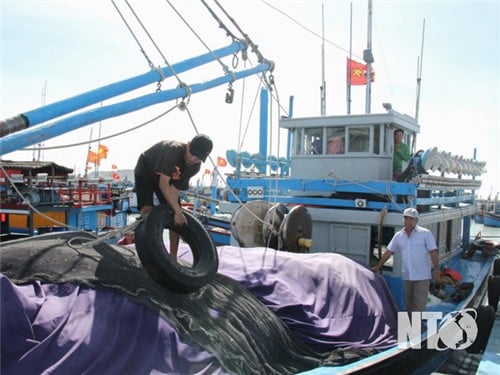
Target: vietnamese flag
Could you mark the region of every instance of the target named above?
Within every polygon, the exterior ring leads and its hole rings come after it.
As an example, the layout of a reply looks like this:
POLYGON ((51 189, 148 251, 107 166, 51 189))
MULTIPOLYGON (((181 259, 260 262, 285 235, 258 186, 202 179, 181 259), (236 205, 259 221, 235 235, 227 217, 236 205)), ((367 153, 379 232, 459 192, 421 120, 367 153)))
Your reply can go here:
POLYGON ((113 179, 117 180, 121 179, 120 178, 119 174, 115 173, 112 174, 113 179))
POLYGON ((227 165, 227 160, 225 158, 218 156, 217 159, 217 166, 222 167, 228 166, 227 165))
POLYGON ((101 143, 98 147, 98 152, 97 152, 99 159, 103 159, 107 158, 108 147, 102 144, 101 143))
POLYGON ((87 159, 89 163, 96 163, 94 164, 99 165, 99 158, 98 154, 94 152, 89 150, 87 159))
POLYGON ((117 165, 113 164, 112 164, 111 168, 114 170, 116 170, 118 168, 117 165))
POLYGON ((204 175, 205 174, 211 174, 211 170, 209 169, 205 169, 204 175))
MULTIPOLYGON (((366 77, 367 70, 365 64, 347 58, 347 83, 353 85, 366 85, 367 82, 366 77)), ((371 73, 371 82, 374 82, 374 72, 372 68, 371 73)))

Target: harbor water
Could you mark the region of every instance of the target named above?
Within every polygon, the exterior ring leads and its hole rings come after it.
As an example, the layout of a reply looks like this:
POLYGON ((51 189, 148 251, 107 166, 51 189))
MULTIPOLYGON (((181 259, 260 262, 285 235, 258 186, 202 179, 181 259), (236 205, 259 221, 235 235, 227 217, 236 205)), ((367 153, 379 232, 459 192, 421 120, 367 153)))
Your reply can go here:
POLYGON ((500 228, 496 227, 486 226, 482 224, 472 223, 470 232, 472 237, 474 237, 477 233, 481 233, 482 238, 494 241, 500 241, 500 228))

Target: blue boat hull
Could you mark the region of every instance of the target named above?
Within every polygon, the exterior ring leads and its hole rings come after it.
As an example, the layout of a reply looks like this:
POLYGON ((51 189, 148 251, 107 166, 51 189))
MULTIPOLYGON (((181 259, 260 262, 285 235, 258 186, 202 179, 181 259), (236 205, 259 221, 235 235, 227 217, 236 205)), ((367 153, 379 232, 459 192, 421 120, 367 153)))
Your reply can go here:
POLYGON ((493 213, 492 213, 486 212, 488 213, 484 213, 484 219, 483 223, 485 226, 496 227, 500 227, 500 215, 493 213))

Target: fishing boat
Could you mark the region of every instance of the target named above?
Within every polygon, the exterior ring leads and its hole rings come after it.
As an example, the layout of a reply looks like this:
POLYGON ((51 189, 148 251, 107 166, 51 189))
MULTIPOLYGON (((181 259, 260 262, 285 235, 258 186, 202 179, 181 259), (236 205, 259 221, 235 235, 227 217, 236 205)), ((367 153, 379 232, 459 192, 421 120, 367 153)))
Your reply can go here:
POLYGON ((493 212, 484 212, 483 217, 483 223, 485 226, 496 227, 500 227, 500 214, 497 213, 492 211, 493 212))
MULTIPOLYGON (((2 374, 57 372, 68 373, 294 374, 377 373, 428 373, 440 367, 452 348, 466 347, 461 338, 470 331, 460 331, 460 341, 446 333, 447 322, 456 327, 461 318, 478 328, 470 351, 483 351, 493 321, 489 310, 481 306, 496 256, 478 251, 466 256, 464 252, 470 245, 470 222, 475 210, 475 195, 485 163, 453 156, 436 148, 414 152, 400 179, 393 180, 393 130, 402 129, 409 145, 421 130, 417 121, 386 106, 386 113, 280 119, 280 126, 289 131, 290 151, 287 156, 231 152, 227 156, 235 166, 234 175, 228 177, 228 199, 217 206, 221 214, 231 213, 230 235, 239 245, 216 246, 204 225, 186 210, 187 226, 175 227, 169 206, 160 205, 134 224, 137 244, 124 246, 109 243, 106 238, 84 231, 64 231, 3 242, 0 247, 2 300, 2 374), (402 222, 402 210, 414 206, 421 212, 419 223, 430 229, 437 240, 443 277, 451 279, 448 285, 435 286, 428 302, 428 330, 414 324, 407 337, 398 338, 400 311, 404 311, 400 259, 396 259, 378 275, 370 269, 402 222), (163 230, 176 230, 182 238, 178 262, 170 258, 163 230), (329 137, 343 133, 344 154, 327 154, 329 137)), ((163 91, 75 115, 71 112, 143 85, 155 84, 169 75, 242 52, 244 57, 251 42, 243 39, 228 46, 161 70, 155 69, 143 75, 30 111, 1 122, 0 150, 5 153, 40 142, 78 127, 163 101, 180 100, 191 94, 246 77, 270 72, 273 63, 259 57, 259 65, 205 82, 163 91)), ((268 90, 261 90, 264 113, 267 105, 268 90)))
POLYGON ((489 198, 486 200, 482 200, 478 202, 477 206, 478 208, 475 217, 475 222, 478 224, 483 224, 487 226, 495 227, 499 227, 499 221, 500 211, 498 203, 498 194, 493 200, 489 198), (489 216, 485 219, 485 216, 489 216))
POLYGON ((128 197, 122 196, 113 179, 76 177, 71 169, 52 162, 40 161, 19 161, 1 160, 0 167, 2 202, 0 212, 2 223, 2 240, 10 239, 56 231, 79 229, 96 233, 103 232, 110 228, 122 227, 127 224, 128 206, 128 197))

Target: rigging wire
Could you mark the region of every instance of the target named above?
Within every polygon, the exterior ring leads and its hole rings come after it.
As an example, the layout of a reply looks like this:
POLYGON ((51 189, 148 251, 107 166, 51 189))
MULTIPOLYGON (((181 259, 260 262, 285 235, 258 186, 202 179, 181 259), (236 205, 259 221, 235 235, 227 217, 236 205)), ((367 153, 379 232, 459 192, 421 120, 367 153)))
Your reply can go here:
MULTIPOLYGON (((156 116, 140 124, 133 127, 107 136, 101 137, 97 139, 70 144, 55 146, 41 147, 43 148, 36 147, 36 149, 45 150, 57 149, 74 147, 92 143, 98 141, 109 139, 128 133, 143 127, 161 118, 166 115, 179 105, 175 105, 170 108, 156 116)), ((24 148, 19 151, 29 151, 33 150, 33 148, 24 148)))
MULTIPOLYGON (((163 60, 179 83, 181 85, 181 81, 177 74, 166 58, 149 32, 128 1, 129 0, 125 0, 125 2, 144 32, 147 36, 160 55, 163 59, 163 60)), ((162 69, 158 68, 152 67, 152 69, 158 72, 161 78, 158 82, 157 87, 157 91, 161 91, 161 83, 166 77, 162 69)))
POLYGON ((115 2, 115 0, 111 0, 114 7, 127 28, 138 45, 140 49, 141 52, 145 58, 147 62, 149 67, 154 70, 154 65, 142 46, 140 42, 134 33, 129 24, 126 20, 122 13, 117 6, 115 2))
MULTIPOLYGON (((317 37, 323 40, 329 44, 349 54, 351 51, 327 39, 326 39, 321 35, 315 32, 285 12, 275 6, 271 4, 267 1, 266 0, 262 0, 263 3, 272 9, 281 14, 290 20, 297 25, 316 37, 317 37)), ((360 59, 363 59, 363 57, 359 55, 354 54, 352 55, 360 59)))
MULTIPOLYGON (((215 58, 223 68, 224 73, 227 75, 235 76, 234 75, 227 66, 218 56, 214 54, 212 50, 203 40, 198 34, 185 19, 177 10, 173 5, 170 0, 165 0, 176 13, 185 24, 202 44, 215 58)), ((214 18, 219 21, 219 27, 226 30, 226 35, 230 36, 233 41, 241 41, 230 33, 223 23, 219 20, 208 5, 202 0, 202 2, 206 7, 214 18)))
MULTIPOLYGON (((257 56, 259 63, 267 63, 270 67, 269 71, 271 72, 271 77, 274 69, 274 63, 270 60, 266 59, 260 51, 258 47, 246 33, 241 29, 239 25, 228 13, 220 4, 218 0, 214 0, 215 3, 224 14, 241 34, 245 40, 251 48, 252 52, 254 52, 257 56)), ((267 80, 266 76, 263 73, 262 77, 266 82, 267 87, 271 88, 271 84, 267 80)))
MULTIPOLYGON (((88 144, 92 142, 99 141, 119 136, 147 125, 171 112, 174 108, 178 107, 185 108, 193 127, 198 135, 199 132, 191 112, 185 103, 181 103, 174 106, 168 110, 150 120, 132 128, 103 137, 96 140, 80 142, 72 144, 39 148, 44 150, 65 148, 88 144)), ((163 72, 155 67, 138 38, 136 36, 131 27, 117 6, 114 0, 112 0, 113 5, 139 47, 149 66, 153 70, 157 70, 162 77, 161 81, 165 79, 163 72)), ((35 208, 30 201, 25 199, 22 194, 18 189, 5 171, 3 166, 0 166, 2 170, 9 180, 13 188, 20 197, 26 200, 26 203, 32 210, 55 224, 79 231, 83 231, 64 223, 60 222, 46 215, 35 208)), ((126 3, 137 20, 172 72, 179 82, 179 85, 184 85, 159 48, 136 13, 127 0, 126 3)), ((126 227, 115 230, 103 236, 98 236, 96 240, 91 244, 102 242, 118 234, 122 234, 130 227, 126 227)), ((174 9, 179 16, 210 52, 212 52, 191 27, 187 23, 175 9, 169 0, 165 1, 174 9)), ((259 61, 263 62, 266 61, 253 43, 246 34, 245 38, 250 41, 254 51, 259 57, 259 61)), ((222 65, 225 74, 234 75, 221 59, 216 56, 216 60, 222 65)), ((270 89, 272 87, 264 74, 261 74, 260 81, 262 85, 263 80, 270 89)), ((215 167, 219 176, 227 187, 228 184, 220 173, 215 167)), ((237 55, 233 59, 233 67, 237 67, 237 55)), ((230 34, 226 26, 222 27, 230 34)), ((239 40, 233 35, 231 35, 233 39, 239 40)), ((189 88, 185 88, 186 92, 190 92, 189 88)), ((212 164, 215 165, 214 161, 210 158, 212 164)), ((246 49, 244 52, 246 56, 246 49)))

